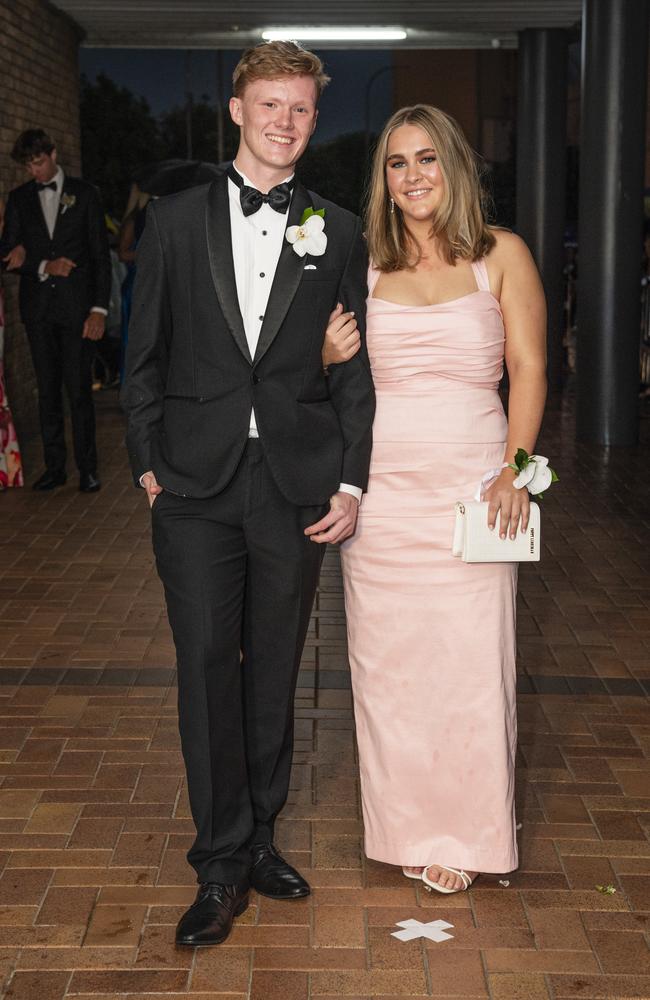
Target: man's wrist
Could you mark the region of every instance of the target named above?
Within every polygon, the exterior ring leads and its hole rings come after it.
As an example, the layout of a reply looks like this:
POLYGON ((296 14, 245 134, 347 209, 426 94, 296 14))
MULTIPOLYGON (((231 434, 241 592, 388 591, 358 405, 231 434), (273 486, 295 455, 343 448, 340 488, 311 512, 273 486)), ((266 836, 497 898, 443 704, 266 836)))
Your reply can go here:
POLYGON ((105 318, 108 314, 108 310, 103 307, 97 306, 93 306, 90 311, 92 313, 96 313, 101 314, 105 318))
POLYGON ((350 484, 345 483, 341 483, 338 488, 338 492, 346 493, 353 496, 357 501, 357 503, 360 503, 362 498, 363 492, 361 488, 350 484))

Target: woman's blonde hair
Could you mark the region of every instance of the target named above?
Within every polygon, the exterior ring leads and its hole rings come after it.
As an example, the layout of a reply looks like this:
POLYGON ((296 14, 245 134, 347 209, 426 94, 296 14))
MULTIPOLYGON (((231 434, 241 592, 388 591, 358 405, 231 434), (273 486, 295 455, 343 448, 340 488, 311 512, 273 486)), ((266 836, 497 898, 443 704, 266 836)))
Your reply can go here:
POLYGON ((392 213, 386 177, 388 146, 391 134, 399 127, 409 124, 421 128, 430 139, 444 183, 443 195, 432 222, 432 234, 441 242, 443 255, 451 265, 458 259, 474 261, 484 256, 494 245, 495 238, 486 221, 483 195, 476 157, 457 122, 442 111, 430 105, 420 104, 396 111, 384 127, 375 150, 366 207, 366 228, 370 257, 375 267, 384 273, 414 267, 419 261, 421 252, 407 229, 401 212, 396 205, 392 213))
POLYGON ((233 73, 233 96, 240 98, 248 84, 259 79, 273 80, 285 77, 303 75, 312 77, 316 87, 317 102, 330 79, 325 73, 323 64, 319 57, 293 41, 279 41, 266 42, 250 48, 244 52, 233 73))

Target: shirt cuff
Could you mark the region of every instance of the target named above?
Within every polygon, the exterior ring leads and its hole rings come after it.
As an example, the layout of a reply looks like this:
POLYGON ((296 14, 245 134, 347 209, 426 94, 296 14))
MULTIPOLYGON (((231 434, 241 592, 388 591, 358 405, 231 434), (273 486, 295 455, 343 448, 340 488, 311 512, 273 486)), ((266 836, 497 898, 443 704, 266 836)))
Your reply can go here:
POLYGON ((361 501, 363 492, 362 489, 356 486, 344 483, 341 483, 339 486, 338 492, 342 492, 347 493, 353 496, 359 504, 361 501))
POLYGON ((101 313, 105 318, 108 314, 108 310, 102 307, 96 306, 95 306, 91 308, 90 312, 101 313))
POLYGON ((47 280, 48 276, 45 271, 45 268, 48 262, 48 261, 44 259, 40 263, 38 269, 38 275, 40 280, 43 281, 47 280))

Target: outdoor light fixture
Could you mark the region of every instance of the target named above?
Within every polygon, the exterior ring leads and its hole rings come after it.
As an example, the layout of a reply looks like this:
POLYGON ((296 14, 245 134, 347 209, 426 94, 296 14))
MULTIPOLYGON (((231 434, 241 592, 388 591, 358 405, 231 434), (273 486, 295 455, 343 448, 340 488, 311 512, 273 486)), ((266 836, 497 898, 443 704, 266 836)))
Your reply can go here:
POLYGON ((397 28, 322 28, 296 27, 294 28, 277 28, 267 29, 262 32, 263 39, 267 41, 284 40, 319 42, 329 42, 336 41, 345 42, 356 41, 360 42, 397 41, 406 39, 407 31, 397 28))

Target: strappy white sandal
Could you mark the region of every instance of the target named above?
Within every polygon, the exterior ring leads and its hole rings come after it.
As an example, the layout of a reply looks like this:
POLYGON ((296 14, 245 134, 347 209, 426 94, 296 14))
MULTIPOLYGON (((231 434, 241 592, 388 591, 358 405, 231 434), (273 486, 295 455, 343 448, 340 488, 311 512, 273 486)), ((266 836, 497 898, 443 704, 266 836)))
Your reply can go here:
MULTIPOLYGON (((409 871, 406 867, 402 867, 402 871, 405 876, 410 879, 418 880, 422 880, 422 873, 418 873, 411 871, 409 871)), ((411 867, 420 867, 418 866, 408 866, 411 867)), ((427 869, 423 868, 423 872, 427 869)))
POLYGON ((453 889, 441 886, 439 883, 431 881, 427 876, 427 867, 422 871, 421 879, 430 890, 434 890, 440 893, 449 894, 468 890, 475 880, 471 878, 464 870, 438 864, 435 866, 449 872, 461 878, 463 885, 463 889, 453 889))

